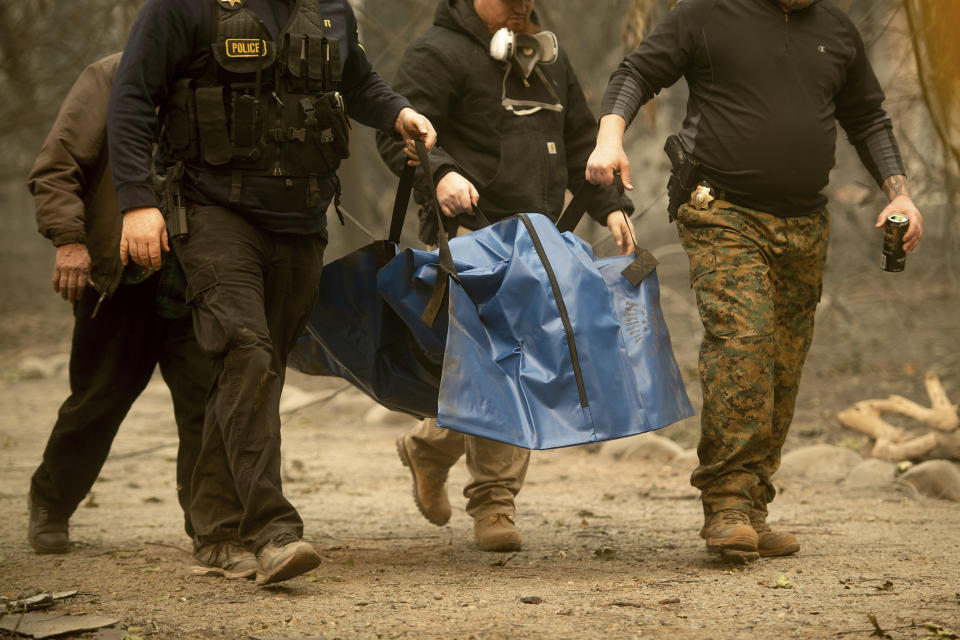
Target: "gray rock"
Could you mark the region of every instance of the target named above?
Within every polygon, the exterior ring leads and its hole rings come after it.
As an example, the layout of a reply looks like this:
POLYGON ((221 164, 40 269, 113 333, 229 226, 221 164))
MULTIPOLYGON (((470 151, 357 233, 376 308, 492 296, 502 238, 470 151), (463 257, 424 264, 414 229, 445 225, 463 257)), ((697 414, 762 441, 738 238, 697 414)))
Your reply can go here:
POLYGON ((871 458, 863 461, 852 469, 842 483, 843 487, 849 489, 859 489, 881 487, 887 486, 894 480, 896 467, 893 463, 877 459, 871 458))
POLYGON ((818 444, 794 450, 783 456, 780 469, 777 474, 777 479, 801 479, 818 483, 836 484, 846 478, 852 469, 862 462, 861 456, 851 450, 835 446, 823 444, 818 444))
POLYGON ((59 354, 46 358, 42 358, 34 356, 28 356, 24 358, 18 363, 17 370, 17 374, 20 378, 27 379, 42 379, 55 377, 66 366, 69 361, 69 354, 59 354))
POLYGON ((683 453, 683 449, 673 441, 667 438, 653 434, 642 434, 605 443, 601 452, 605 456, 621 461, 650 463, 660 465, 672 460, 683 453))
POLYGON ((326 396, 327 392, 307 392, 295 386, 287 384, 283 388, 280 401, 280 414, 285 415, 309 406, 320 400, 326 396))
POLYGON ((350 387, 333 396, 330 400, 323 404, 331 412, 339 412, 351 414, 358 413, 361 415, 377 404, 373 399, 352 387, 350 387))
POLYGON ((362 423, 369 425, 391 425, 411 427, 415 424, 416 419, 406 414, 388 409, 376 403, 363 414, 362 423))
POLYGON ((684 476, 689 476, 699 465, 699 459, 695 448, 691 448, 683 451, 678 455, 670 460, 664 465, 664 469, 678 473, 684 476))
POLYGON ((914 486, 921 494, 936 498, 960 502, 960 467, 954 463, 946 460, 930 460, 913 466, 901 476, 900 480, 914 486))

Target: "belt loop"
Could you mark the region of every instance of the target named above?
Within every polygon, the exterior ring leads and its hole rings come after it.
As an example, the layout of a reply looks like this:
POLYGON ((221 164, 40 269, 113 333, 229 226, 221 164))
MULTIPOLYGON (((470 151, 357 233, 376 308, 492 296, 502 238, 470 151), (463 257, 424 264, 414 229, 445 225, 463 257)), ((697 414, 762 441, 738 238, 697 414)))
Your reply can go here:
POLYGON ((238 171, 234 170, 232 173, 232 180, 229 201, 232 203, 240 201, 242 189, 242 174, 238 171))
POLYGON ((312 174, 308 176, 308 194, 306 200, 306 205, 309 207, 313 207, 317 205, 320 199, 320 193, 319 182, 316 175, 312 174))

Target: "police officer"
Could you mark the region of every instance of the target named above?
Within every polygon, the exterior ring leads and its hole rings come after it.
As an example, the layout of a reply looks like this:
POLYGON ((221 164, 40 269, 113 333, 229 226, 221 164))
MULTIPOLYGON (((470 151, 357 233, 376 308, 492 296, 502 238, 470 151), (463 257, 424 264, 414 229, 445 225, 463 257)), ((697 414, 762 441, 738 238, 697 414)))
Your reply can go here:
MULTIPOLYGON (((396 86, 420 111, 436 123, 441 140, 433 154, 431 177, 418 173, 417 201, 425 205, 420 214, 422 241, 435 244, 437 216, 429 203, 427 179, 434 181, 442 215, 457 221, 463 231, 479 228, 472 209, 477 205, 491 222, 522 212, 535 211, 557 218, 562 208, 566 189, 575 190, 585 182, 583 171, 595 139, 596 122, 566 55, 553 34, 541 28, 532 0, 439 0, 432 28, 414 41, 405 51, 396 86)), ((450 519, 451 509, 445 486, 448 469, 463 455, 471 480, 463 490, 479 549, 490 551, 514 551, 522 545, 515 523, 515 498, 522 486, 531 454, 528 450, 438 427, 435 420, 425 420, 396 442, 401 460, 412 472, 415 502, 428 521, 441 526, 450 519)), ((632 250, 632 229, 626 217, 634 207, 611 188, 603 189, 589 213, 607 227, 623 253, 632 250)), ((405 157, 401 143, 380 133, 380 153, 395 172, 401 170, 405 157)))
POLYGON ((413 138, 423 137, 429 148, 436 139, 431 124, 376 75, 358 42, 356 17, 346 0, 147 0, 132 29, 111 98, 109 138, 116 188, 124 215, 121 257, 154 268, 172 240, 185 269, 198 341, 214 358, 217 379, 208 400, 202 447, 194 477, 191 513, 196 531, 196 560, 215 567, 230 563, 234 553, 255 552, 258 585, 286 580, 314 568, 321 560, 312 545, 302 540, 303 521, 281 490, 279 402, 287 354, 303 328, 315 298, 326 241, 326 209, 339 198, 340 184, 335 171, 348 149, 348 117, 409 141, 408 152, 414 157, 413 138), (157 163, 167 173, 165 223, 150 182, 151 145, 161 130, 157 163))
POLYGON ((801 371, 812 336, 814 313, 820 297, 829 226, 823 191, 833 164, 837 119, 865 165, 891 202, 876 216, 876 228, 892 213, 903 213, 911 223, 903 241, 906 252, 915 249, 922 235, 922 217, 912 202, 889 118, 882 107, 883 95, 854 24, 829 0, 684 0, 622 62, 607 86, 596 147, 587 165, 588 180, 608 185, 617 169, 630 189, 629 163, 621 145, 624 131, 642 104, 683 76, 691 92, 680 137, 685 154, 699 165, 699 172, 676 215, 681 241, 689 257, 691 279, 705 331, 698 364, 704 400, 698 451, 700 464, 690 479, 701 491, 705 522, 701 532, 708 548, 736 561, 797 553, 800 544, 794 535, 772 530, 766 522, 767 506, 776 493, 770 479, 780 465, 780 454, 793 413, 801 371))
MULTIPOLYGON (((92 63, 83 70, 68 93, 28 177, 28 186, 34 198, 39 231, 57 247, 52 288, 73 305, 75 318, 70 357, 70 397, 62 404, 39 466, 31 478, 28 540, 36 553, 63 553, 69 550, 69 518, 96 480, 124 417, 147 384, 157 364, 171 392, 179 437, 176 474, 178 498, 184 511, 187 535, 194 535, 189 516, 191 475, 200 449, 204 403, 214 373, 211 361, 198 345, 185 301, 182 273, 172 253, 166 257, 160 274, 135 265, 122 266, 119 253, 121 217, 109 170, 106 139, 108 97, 121 57, 118 53, 92 63)), ((236 573, 251 572, 256 564, 229 568, 236 573)))

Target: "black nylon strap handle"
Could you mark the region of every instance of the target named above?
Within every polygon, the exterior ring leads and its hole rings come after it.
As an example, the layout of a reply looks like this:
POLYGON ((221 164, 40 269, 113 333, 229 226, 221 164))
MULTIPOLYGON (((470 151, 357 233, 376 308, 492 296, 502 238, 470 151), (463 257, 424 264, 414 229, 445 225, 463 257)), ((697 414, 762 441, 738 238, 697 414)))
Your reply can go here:
POLYGON ((442 216, 448 236, 455 237, 457 230, 462 226, 469 228, 475 223, 478 228, 484 228, 490 226, 491 222, 483 212, 478 205, 472 205, 472 213, 466 213, 460 214, 455 217, 442 216))
MULTIPOLYGON (((584 182, 574 195, 567 207, 557 220, 556 226, 562 232, 574 230, 585 212, 589 209, 595 198, 604 187, 600 185, 595 185, 589 182, 584 182)), ((614 182, 620 196, 624 195, 625 189, 619 172, 614 172, 614 182)))
MULTIPOLYGON (((556 226, 561 232, 574 230, 594 198, 602 187, 585 181, 578 190, 558 220, 556 226)), ((627 268, 622 271, 622 275, 634 286, 638 286, 642 280, 654 270, 658 263, 655 257, 648 250, 640 248, 637 237, 633 237, 635 259, 627 268)), ((624 194, 625 189, 619 172, 614 172, 614 183, 620 195, 624 194)), ((629 230, 629 218, 625 212, 621 212, 629 230)))
POLYGON ((430 299, 421 317, 422 321, 429 326, 433 327, 448 293, 448 277, 459 281, 448 244, 449 236, 445 229, 433 179, 433 176, 426 147, 421 138, 415 141, 418 158, 427 178, 426 182, 433 202, 438 224, 438 232, 437 236, 439 261, 437 279, 430 299))
POLYGON ((395 198, 388 238, 389 241, 395 244, 399 244, 406 213, 414 182, 415 167, 405 164, 404 168, 401 173, 395 198))

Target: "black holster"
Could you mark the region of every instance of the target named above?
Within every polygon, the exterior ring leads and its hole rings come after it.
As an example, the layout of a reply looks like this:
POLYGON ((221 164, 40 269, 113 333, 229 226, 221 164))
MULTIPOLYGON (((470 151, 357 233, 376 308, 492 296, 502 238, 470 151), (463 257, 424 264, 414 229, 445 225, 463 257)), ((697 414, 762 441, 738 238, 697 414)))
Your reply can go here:
POLYGON ((153 179, 154 190, 160 202, 160 209, 164 217, 168 235, 171 239, 188 236, 187 210, 180 189, 183 172, 183 162, 178 162, 168 168, 166 173, 162 175, 154 174, 153 179))
POLYGON ((677 135, 672 135, 667 138, 663 149, 667 154, 671 164, 670 176, 667 185, 669 222, 673 222, 676 218, 679 206, 690 199, 690 195, 699 182, 700 170, 699 162, 687 153, 677 135))

